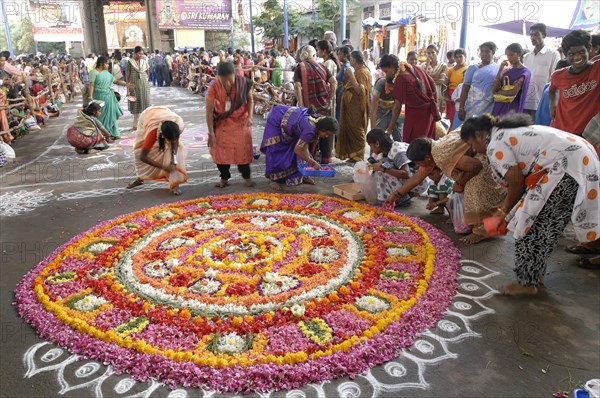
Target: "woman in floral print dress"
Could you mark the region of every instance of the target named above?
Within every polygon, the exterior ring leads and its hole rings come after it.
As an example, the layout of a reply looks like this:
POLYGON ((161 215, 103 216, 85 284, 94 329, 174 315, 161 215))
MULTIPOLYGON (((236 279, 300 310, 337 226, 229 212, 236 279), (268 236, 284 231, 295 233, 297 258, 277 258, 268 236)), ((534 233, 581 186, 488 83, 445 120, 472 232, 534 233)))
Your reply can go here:
POLYGON ((503 293, 507 295, 535 295, 542 280, 546 267, 546 262, 568 222, 572 220, 577 238, 580 242, 597 242, 600 234, 599 167, 598 156, 590 143, 579 136, 545 126, 530 125, 531 121, 523 115, 511 113, 498 122, 489 114, 468 119, 461 128, 461 137, 476 152, 487 155, 494 179, 507 188, 507 195, 503 205, 497 209, 497 213, 513 233, 515 240, 515 270, 518 282, 504 286, 503 293))

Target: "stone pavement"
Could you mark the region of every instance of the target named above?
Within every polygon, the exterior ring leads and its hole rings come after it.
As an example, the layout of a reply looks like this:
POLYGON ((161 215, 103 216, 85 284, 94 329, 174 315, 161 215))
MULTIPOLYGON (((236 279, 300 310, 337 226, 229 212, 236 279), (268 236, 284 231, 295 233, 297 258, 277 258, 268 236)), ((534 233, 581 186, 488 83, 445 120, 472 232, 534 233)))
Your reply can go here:
MULTIPOLYGON (((48 126, 15 142, 17 162, 0 169, 0 225, 1 229, 0 302, 1 355, 0 360, 0 397, 218 397, 222 395, 196 390, 169 390, 155 381, 141 383, 122 375, 115 375, 111 368, 94 361, 76 361, 77 356, 38 338, 33 330, 20 319, 12 303, 16 284, 35 265, 68 239, 104 220, 162 203, 195 198, 212 194, 269 190, 262 157, 251 166, 257 186, 246 189, 236 171, 231 185, 221 190, 213 187, 219 176, 207 151, 204 100, 179 87, 151 88, 152 104, 167 106, 182 116, 186 124, 183 140, 189 151, 188 162, 189 182, 183 186, 184 195, 180 197, 169 195, 164 184, 150 183, 131 191, 124 188, 134 177, 133 146, 132 118, 127 111, 120 122, 123 138, 103 152, 86 156, 76 154, 65 139, 66 126, 76 113, 78 104, 66 104, 60 118, 51 120, 48 126)), ((600 273, 575 267, 577 257, 563 252, 568 240, 561 241, 550 259, 545 280, 546 287, 537 297, 514 299, 495 295, 498 286, 513 280, 512 263, 513 240, 509 237, 495 239, 473 247, 462 245, 441 216, 430 216, 424 208, 426 202, 417 198, 405 213, 422 217, 447 233, 462 250, 464 266, 460 274, 461 289, 436 329, 423 334, 410 349, 396 360, 376 367, 353 380, 344 378, 321 384, 310 384, 297 391, 262 394, 274 397, 507 397, 547 397, 560 390, 571 391, 588 380, 600 377, 600 294, 600 273)), ((335 179, 321 179, 316 186, 304 186, 286 191, 332 195, 331 184, 352 182, 352 167, 337 163, 335 179)), ((256 116, 253 130, 254 142, 260 143, 265 120, 256 116)))

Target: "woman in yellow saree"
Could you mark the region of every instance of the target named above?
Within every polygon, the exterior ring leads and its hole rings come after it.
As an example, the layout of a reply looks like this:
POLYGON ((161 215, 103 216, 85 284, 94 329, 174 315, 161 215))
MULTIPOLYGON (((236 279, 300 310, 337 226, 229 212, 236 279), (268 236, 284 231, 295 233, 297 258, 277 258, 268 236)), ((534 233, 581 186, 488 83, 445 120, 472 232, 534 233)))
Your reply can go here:
POLYGON ((344 92, 341 103, 340 131, 336 144, 336 156, 340 159, 347 159, 351 163, 364 160, 364 156, 366 140, 366 133, 370 111, 370 92, 372 85, 370 69, 365 65, 361 51, 353 51, 350 55, 350 68, 346 68, 344 75, 344 92))

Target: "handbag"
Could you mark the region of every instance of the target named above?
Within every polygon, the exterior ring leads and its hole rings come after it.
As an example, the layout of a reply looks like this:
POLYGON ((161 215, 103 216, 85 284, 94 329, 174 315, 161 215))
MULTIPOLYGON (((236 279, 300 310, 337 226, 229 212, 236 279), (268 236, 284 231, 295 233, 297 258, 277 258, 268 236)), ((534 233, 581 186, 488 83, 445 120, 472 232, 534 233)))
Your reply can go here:
MULTIPOLYGON (((516 97, 518 93, 517 94, 510 96, 508 96, 500 94, 494 94, 493 97, 495 102, 502 103, 512 103, 516 97)), ((506 91, 514 89, 514 85, 510 85, 509 77, 505 75, 503 79, 503 84, 501 88, 501 90, 506 91)))
POLYGON ((121 96, 119 92, 115 91, 113 91, 115 95, 117 102, 120 102, 121 98, 121 96))

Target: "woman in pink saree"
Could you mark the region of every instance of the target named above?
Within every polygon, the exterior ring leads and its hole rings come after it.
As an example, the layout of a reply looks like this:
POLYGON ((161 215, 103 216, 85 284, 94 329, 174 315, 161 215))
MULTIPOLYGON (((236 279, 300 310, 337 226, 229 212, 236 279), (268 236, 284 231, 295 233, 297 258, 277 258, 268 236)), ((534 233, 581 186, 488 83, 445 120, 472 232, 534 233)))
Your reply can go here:
POLYGON ((132 188, 143 184, 146 180, 164 181, 169 183, 168 188, 174 195, 181 195, 179 185, 187 181, 187 176, 184 163, 186 155, 186 151, 179 141, 179 137, 184 129, 184 124, 181 117, 165 107, 156 106, 148 108, 140 114, 138 123, 134 148, 136 172, 137 179, 127 187, 132 188))

